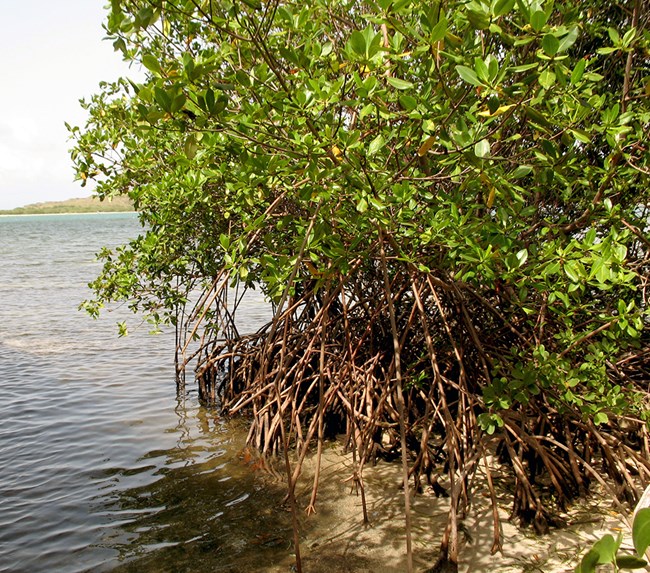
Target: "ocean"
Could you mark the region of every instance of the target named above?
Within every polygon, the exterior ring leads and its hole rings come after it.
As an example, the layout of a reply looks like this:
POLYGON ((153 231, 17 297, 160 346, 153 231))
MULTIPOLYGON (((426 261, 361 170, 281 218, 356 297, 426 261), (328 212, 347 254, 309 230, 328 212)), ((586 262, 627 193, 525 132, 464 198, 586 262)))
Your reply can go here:
MULTIPOLYGON (((123 243, 141 231, 136 214, 98 214, 94 215, 0 216, 0 571, 10 573, 125 571, 157 572, 261 571, 290 550, 289 514, 279 507, 284 491, 282 484, 274 486, 255 472, 245 460, 245 424, 222 419, 217 410, 201 407, 188 380, 188 393, 177 397, 174 374, 174 333, 149 334, 149 328, 125 308, 116 306, 94 321, 77 308, 91 293, 87 286, 101 268, 94 255, 103 247, 123 243), (119 339, 116 321, 128 319, 131 334, 119 339)), ((241 328, 251 330, 268 312, 257 300, 241 328)))

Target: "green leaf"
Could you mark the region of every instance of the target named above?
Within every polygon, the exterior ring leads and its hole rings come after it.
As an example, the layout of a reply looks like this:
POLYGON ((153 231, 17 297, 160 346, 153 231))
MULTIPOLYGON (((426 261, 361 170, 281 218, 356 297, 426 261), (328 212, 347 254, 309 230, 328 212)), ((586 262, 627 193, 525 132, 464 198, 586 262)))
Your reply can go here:
POLYGON ((186 98, 185 94, 181 93, 175 97, 171 102, 169 112, 173 114, 182 109, 185 103, 187 98, 186 98))
POLYGON ((579 83, 583 76, 586 65, 586 60, 582 57, 577 63, 574 68, 571 75, 571 84, 575 85, 579 83))
POLYGON ((633 542, 636 551, 639 556, 643 555, 650 544, 650 508, 643 508, 638 510, 635 516, 632 530, 633 542))
POLYGON ((598 551, 592 548, 585 554, 579 565, 575 568, 575 573, 595 573, 597 564, 599 563, 599 555, 598 551))
POLYGON ((433 29, 429 38, 430 42, 437 42, 443 39, 447 33, 448 23, 447 19, 443 16, 433 29))
POLYGON ((488 14, 481 10, 468 9, 466 13, 466 16, 470 24, 474 29, 479 30, 483 30, 488 28, 490 24, 490 18, 488 14))
POLYGON ((613 44, 620 44, 621 42, 620 36, 618 32, 615 28, 610 27, 607 31, 610 38, 613 44))
POLYGON ((191 160, 195 157, 198 149, 197 139, 195 134, 190 134, 187 138, 184 145, 184 149, 186 157, 191 160))
POLYGON ((121 322, 117 322, 118 330, 118 335, 119 337, 123 337, 128 336, 128 329, 127 325, 125 321, 119 321, 121 322))
POLYGON ((483 139, 475 144, 474 151, 475 155, 479 158, 484 158, 489 156, 491 148, 489 141, 487 139, 483 139))
POLYGON ((253 9, 257 10, 261 9, 261 3, 257 0, 242 0, 246 5, 253 9))
POLYGON ((563 303, 566 309, 567 307, 567 310, 570 306, 570 302, 567 293, 558 291, 555 292, 556 297, 560 299, 563 303))
POLYGON ((628 47, 632 42, 634 39, 636 35, 636 28, 630 28, 624 35, 622 39, 622 43, 624 47, 628 47))
POLYGON ((575 129, 571 129, 573 130, 569 130, 576 140, 586 144, 590 143, 591 141, 589 134, 583 131, 575 129))
POLYGON ((511 11, 515 4, 515 0, 497 0, 496 4, 495 4, 493 9, 493 13, 495 17, 499 17, 504 15, 511 11))
POLYGON ((575 27, 570 30, 568 34, 563 37, 560 41, 560 44, 558 48, 558 53, 562 53, 569 49, 576 41, 578 37, 578 27, 575 27))
POLYGON ((489 98, 487 102, 489 113, 493 115, 498 111, 501 106, 500 100, 499 100, 498 96, 493 96, 489 98))
POLYGON ((489 76, 489 81, 494 83, 499 73, 499 63, 496 57, 492 55, 487 55, 486 62, 488 66, 489 76))
POLYGON ((377 52, 380 48, 381 42, 381 35, 376 32, 371 26, 369 26, 362 32, 365 38, 365 46, 366 44, 365 56, 368 58, 372 58, 377 52))
POLYGON ((537 10, 531 14, 530 20, 530 24, 534 31, 539 32, 543 29, 546 24, 547 20, 547 16, 545 12, 541 10, 537 10))
POLYGON ((367 155, 370 156, 374 155, 384 146, 385 142, 384 138, 381 134, 375 137, 368 147, 367 155))
POLYGON ((408 95, 400 95, 398 99, 399 102, 405 110, 410 111, 414 110, 417 106, 418 103, 416 98, 408 95))
POLYGON ((354 52, 359 55, 365 56, 366 52, 366 41, 365 37, 361 31, 355 30, 351 35, 349 41, 349 45, 354 52))
POLYGON ((594 424, 599 425, 609 422, 609 418, 607 414, 603 412, 598 412, 594 417, 593 422, 594 420, 594 424))
POLYGON ((620 569, 638 569, 646 567, 648 564, 646 560, 635 556, 617 556, 616 561, 616 566, 620 569))
POLYGON ((538 64, 536 63, 529 63, 531 64, 526 64, 518 66, 513 66, 509 68, 512 72, 518 72, 516 73, 528 71, 532 69, 538 68, 538 64))
POLYGON ((544 71, 539 75, 539 83, 542 87, 546 89, 550 89, 555 83, 557 78, 555 73, 548 69, 544 71))
POLYGON ((569 279, 573 282, 580 282, 584 278, 586 278, 586 271, 583 266, 579 261, 575 260, 566 261, 564 268, 565 273, 569 279))
POLYGON ((531 12, 530 13, 531 7, 527 1, 521 0, 516 0, 517 5, 519 9, 525 18, 529 21, 531 12))
POLYGON ((559 49, 560 41, 552 34, 546 34, 542 41, 542 46, 543 50, 548 56, 552 57, 556 55, 559 49))
POLYGON ((126 53, 127 49, 126 43, 124 39, 123 38, 119 38, 113 42, 113 45, 114 51, 120 51, 124 54, 126 53))
POLYGON ((392 85, 395 88, 399 90, 405 90, 413 88, 414 84, 408 81, 403 80, 398 78, 388 77, 387 79, 388 83, 392 85))
POLYGON ((528 253, 527 249, 524 248, 517 252, 516 256, 519 262, 520 267, 524 265, 528 258, 528 253))
POLYGON ((156 74, 160 75, 162 70, 159 62, 157 58, 151 54, 146 53, 142 57, 142 63, 147 69, 156 74))
POLYGON ((156 101, 165 112, 171 113, 171 99, 168 93, 164 90, 158 87, 155 87, 154 92, 154 96, 156 101))
POLYGON ((611 534, 605 534, 594 546, 599 550, 600 558, 599 563, 603 564, 608 563, 614 563, 617 553, 622 541, 622 534, 619 534, 616 540, 611 534))
POLYGON ((480 86, 484 85, 479 79, 475 71, 468 67, 460 65, 456 65, 456 70, 460 77, 466 82, 472 85, 476 86, 480 86))
POLYGON ((477 57, 475 60, 475 70, 476 74, 480 81, 487 83, 489 80, 489 72, 488 67, 482 59, 477 57))
POLYGON ((596 571, 596 565, 603 564, 614 563, 617 551, 620 545, 621 535, 617 541, 611 534, 606 534, 594 544, 587 554, 583 558, 580 564, 576 569, 576 573, 592 573, 596 571))
POLYGON ((150 25, 154 19, 154 12, 152 8, 147 6, 137 12, 134 22, 135 26, 143 29, 150 25))
POLYGON ((214 113, 215 107, 215 95, 214 91, 210 88, 208 88, 206 92, 205 99, 205 101, 208 112, 213 113, 214 113))
POLYGON ((522 178, 526 176, 531 173, 533 169, 530 165, 521 165, 514 170, 511 175, 512 178, 517 179, 522 178))

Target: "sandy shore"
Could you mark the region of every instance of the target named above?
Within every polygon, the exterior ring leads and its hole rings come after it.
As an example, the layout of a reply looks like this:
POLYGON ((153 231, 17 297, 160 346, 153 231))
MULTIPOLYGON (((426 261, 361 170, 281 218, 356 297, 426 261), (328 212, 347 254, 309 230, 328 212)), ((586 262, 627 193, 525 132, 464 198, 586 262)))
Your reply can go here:
MULTIPOLYGON (((371 524, 365 527, 362 521, 361 499, 347 481, 353 474, 351 457, 342 455, 339 447, 330 447, 324 452, 322 473, 315 515, 307 517, 303 510, 301 528, 304 573, 401 573, 406 571, 403 505, 403 492, 400 486, 401 470, 399 464, 380 463, 364 470, 368 511, 371 524)), ((522 573, 536 572, 556 573, 573 571, 584 551, 605 532, 623 531, 629 536, 624 520, 597 491, 593 499, 576 504, 564 517, 568 527, 538 537, 531 529, 521 530, 507 520, 511 503, 505 490, 500 494, 499 499, 503 545, 503 552, 491 555, 492 538, 492 515, 487 494, 477 485, 473 506, 464 522, 464 539, 459 570, 464 573, 477 572, 522 573)), ((422 572, 431 567, 435 562, 448 507, 448 499, 436 497, 431 490, 413 497, 413 543, 415 571, 422 572)), ((298 487, 298 497, 301 509, 307 506, 311 493, 312 459, 307 465, 298 487)), ((267 569, 271 573, 285 573, 290 570, 294 560, 289 554, 284 561, 275 567, 267 569)), ((627 538, 622 547, 631 546, 627 538)))

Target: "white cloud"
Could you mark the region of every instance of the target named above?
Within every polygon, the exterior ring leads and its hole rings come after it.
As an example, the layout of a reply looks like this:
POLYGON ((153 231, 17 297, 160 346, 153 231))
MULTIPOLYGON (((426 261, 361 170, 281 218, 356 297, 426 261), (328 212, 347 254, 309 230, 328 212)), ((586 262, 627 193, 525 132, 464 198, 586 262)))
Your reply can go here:
POLYGON ((119 54, 115 53, 110 43, 102 40, 105 34, 101 27, 104 17, 103 0, 33 0, 29 2, 8 2, 3 6, 0 27, 0 53, 3 64, 0 68, 0 191, 0 209, 6 209, 37 201, 56 200, 86 195, 90 193, 73 181, 73 172, 68 150, 71 146, 64 123, 82 124, 85 116, 77 101, 96 92, 100 81, 114 79, 129 72, 119 54))

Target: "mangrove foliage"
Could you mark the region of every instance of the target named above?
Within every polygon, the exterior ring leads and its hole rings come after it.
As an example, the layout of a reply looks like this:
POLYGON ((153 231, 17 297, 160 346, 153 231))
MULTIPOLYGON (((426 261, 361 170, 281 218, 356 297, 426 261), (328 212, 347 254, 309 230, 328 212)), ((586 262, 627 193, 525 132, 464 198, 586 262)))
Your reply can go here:
MULTIPOLYGON (((104 266, 84 307, 94 315, 109 301, 125 301, 152 321, 177 326, 179 385, 186 370, 194 374, 202 399, 229 414, 250 414, 250 440, 263 454, 284 456, 291 505, 298 511, 293 493, 303 459, 312 448, 318 457, 325 439, 343 434, 355 461, 354 479, 363 495, 363 466, 381 457, 402 459, 405 489, 415 491, 428 483, 449 498, 448 524, 442 533, 438 570, 456 570, 459 552, 458 529, 479 479, 492 498, 495 552, 501 545, 494 472, 506 472, 512 484, 512 515, 542 532, 554 523, 554 514, 598 483, 620 502, 633 502, 650 476, 648 394, 650 351, 648 328, 650 141, 650 9, 642 0, 311 0, 112 0, 105 28, 116 50, 140 72, 141 81, 107 83, 84 105, 90 114, 86 126, 72 128, 74 161, 79 179, 94 180, 99 197, 129 196, 143 221, 143 234, 128 245, 101 254, 104 266), (255 334, 240 334, 236 318, 242 291, 259 288, 273 306, 273 319, 255 334)), ((405 495, 406 552, 410 557, 409 496, 405 495)), ((317 476, 308 512, 317 507, 317 476)))

